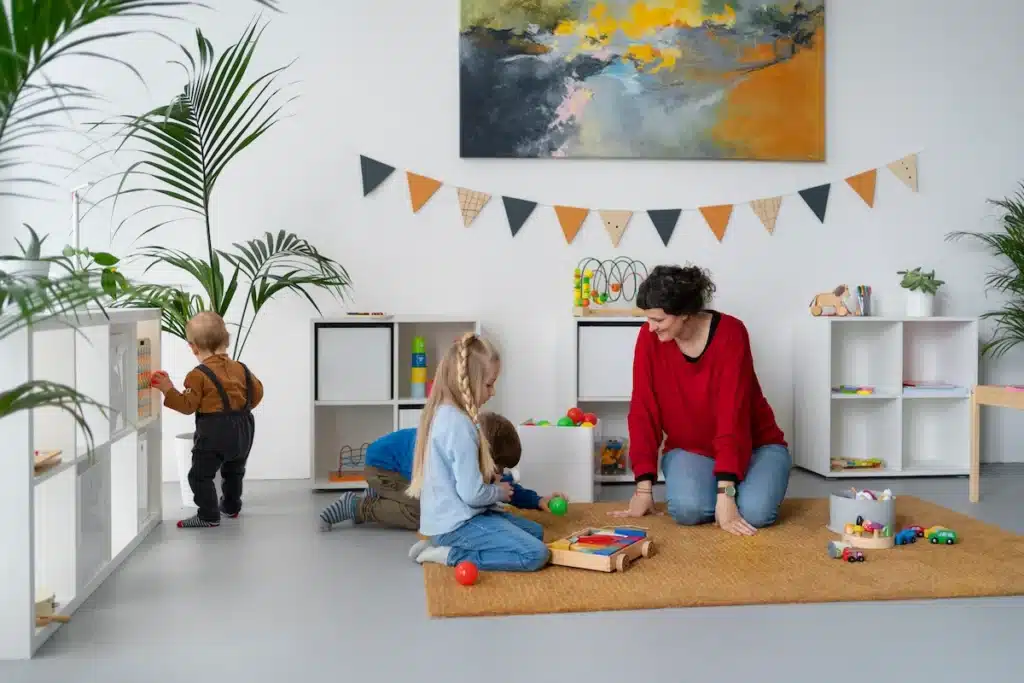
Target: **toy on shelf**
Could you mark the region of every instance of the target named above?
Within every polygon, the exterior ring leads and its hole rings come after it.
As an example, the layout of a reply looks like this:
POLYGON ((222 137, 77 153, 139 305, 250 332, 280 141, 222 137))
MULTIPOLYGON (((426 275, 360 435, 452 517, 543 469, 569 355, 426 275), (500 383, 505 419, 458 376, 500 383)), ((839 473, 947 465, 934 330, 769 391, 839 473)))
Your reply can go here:
POLYGON ((584 529, 548 544, 551 554, 551 564, 561 566, 607 572, 624 571, 636 560, 641 557, 649 558, 655 554, 654 542, 649 537, 645 528, 630 526, 591 528, 584 529))
POLYGON ((924 536, 930 543, 935 544, 943 543, 949 545, 955 544, 958 540, 958 536, 955 531, 940 525, 936 525, 931 527, 924 531, 924 536))
POLYGON ((849 563, 858 562, 863 562, 865 558, 862 552, 853 547, 851 544, 839 541, 830 541, 828 545, 828 554, 834 559, 841 559, 849 563))
POLYGON ((139 419, 149 418, 152 414, 151 368, 152 358, 152 350, 150 338, 141 338, 138 340, 137 359, 137 395, 138 399, 137 414, 139 419))
POLYGON ((847 458, 831 458, 830 463, 830 467, 831 471, 855 470, 860 469, 880 469, 884 468, 884 460, 879 458, 863 458, 859 459, 847 458))
POLYGON ((625 439, 619 438, 610 438, 606 440, 601 448, 600 459, 600 470, 601 474, 609 475, 622 474, 626 474, 626 456, 625 439))
POLYGON ((365 477, 364 469, 365 465, 366 450, 370 443, 364 443, 358 450, 348 445, 344 445, 340 450, 338 465, 338 469, 329 473, 328 480, 336 483, 364 481, 365 477))
POLYGON ((581 260, 573 272, 573 284, 574 315, 578 317, 594 315, 613 317, 643 317, 644 313, 633 305, 639 286, 648 275, 647 267, 640 261, 626 257, 604 260, 588 257, 581 260), (608 304, 620 304, 617 308, 608 304))
POLYGON ((425 398, 427 394, 426 387, 427 377, 426 344, 424 337, 420 336, 415 336, 412 341, 411 373, 410 380, 410 394, 412 398, 425 398))
POLYGON ((478 569, 474 563, 467 561, 463 561, 456 564, 454 573, 456 581, 463 586, 469 586, 475 584, 479 574, 478 569))
POLYGON ((836 394, 865 395, 873 395, 875 391, 873 386, 839 385, 841 386, 833 387, 832 392, 836 394))
POLYGON ((60 463, 62 459, 62 450, 50 450, 46 451, 34 450, 34 475, 42 474, 60 463))
POLYGON ((861 303, 857 296, 853 295, 848 285, 842 284, 830 292, 826 292, 815 295, 809 305, 811 315, 816 317, 820 316, 833 317, 858 316, 862 315, 861 303))

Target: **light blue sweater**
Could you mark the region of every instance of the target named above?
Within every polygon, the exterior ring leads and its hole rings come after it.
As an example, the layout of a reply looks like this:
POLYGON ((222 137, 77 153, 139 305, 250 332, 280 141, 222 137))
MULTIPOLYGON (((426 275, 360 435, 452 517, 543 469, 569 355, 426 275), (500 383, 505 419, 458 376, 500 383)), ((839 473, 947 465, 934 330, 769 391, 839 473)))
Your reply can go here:
POLYGON ((420 533, 426 536, 435 536, 453 531, 474 516, 483 512, 501 500, 501 489, 497 484, 485 484, 480 471, 478 458, 479 434, 471 419, 462 411, 452 405, 444 404, 439 406, 432 421, 425 464, 424 482, 420 497, 420 533))

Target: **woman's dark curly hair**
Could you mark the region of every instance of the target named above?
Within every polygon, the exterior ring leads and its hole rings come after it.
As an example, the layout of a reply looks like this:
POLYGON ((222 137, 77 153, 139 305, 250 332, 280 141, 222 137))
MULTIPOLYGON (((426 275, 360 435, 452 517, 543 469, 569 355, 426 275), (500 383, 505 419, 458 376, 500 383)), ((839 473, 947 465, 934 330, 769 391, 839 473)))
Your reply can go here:
POLYGON ((707 308, 716 289, 708 271, 696 266, 675 266, 659 265, 653 269, 649 275, 639 286, 636 299, 637 308, 647 310, 660 308, 667 314, 675 316, 695 314, 707 308))

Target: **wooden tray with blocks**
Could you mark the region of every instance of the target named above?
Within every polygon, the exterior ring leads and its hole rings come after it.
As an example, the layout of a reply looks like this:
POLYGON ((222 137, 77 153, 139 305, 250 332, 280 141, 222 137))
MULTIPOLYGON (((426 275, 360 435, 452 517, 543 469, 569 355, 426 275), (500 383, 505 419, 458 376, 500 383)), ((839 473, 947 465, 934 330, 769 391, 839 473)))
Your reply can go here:
POLYGON ((636 560, 641 557, 648 558, 654 555, 655 547, 645 528, 632 526, 611 526, 607 527, 582 529, 568 536, 548 544, 551 554, 550 564, 606 572, 624 571, 636 560))

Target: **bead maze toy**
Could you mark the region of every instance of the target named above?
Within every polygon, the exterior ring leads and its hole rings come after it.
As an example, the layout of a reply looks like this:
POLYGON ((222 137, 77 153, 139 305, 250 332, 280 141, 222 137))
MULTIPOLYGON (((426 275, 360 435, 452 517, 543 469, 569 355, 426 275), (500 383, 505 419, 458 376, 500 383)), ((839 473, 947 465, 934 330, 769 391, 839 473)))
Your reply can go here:
POLYGON ((655 547, 645 528, 632 526, 615 526, 617 527, 588 528, 577 531, 569 536, 559 539, 548 544, 551 554, 550 564, 561 566, 605 572, 626 571, 634 561, 641 557, 648 558, 655 554, 655 547))
POLYGON ((366 453, 369 443, 365 443, 357 449, 345 444, 340 450, 337 470, 329 472, 328 480, 336 483, 359 482, 366 480, 364 470, 366 453))
POLYGON ((648 276, 648 269, 641 261, 625 257, 604 260, 588 257, 581 260, 574 271, 573 282, 574 316, 643 317, 644 313, 633 305, 640 285, 648 276), (608 306, 620 302, 618 307, 608 306), (629 304, 628 308, 620 304, 629 304))

